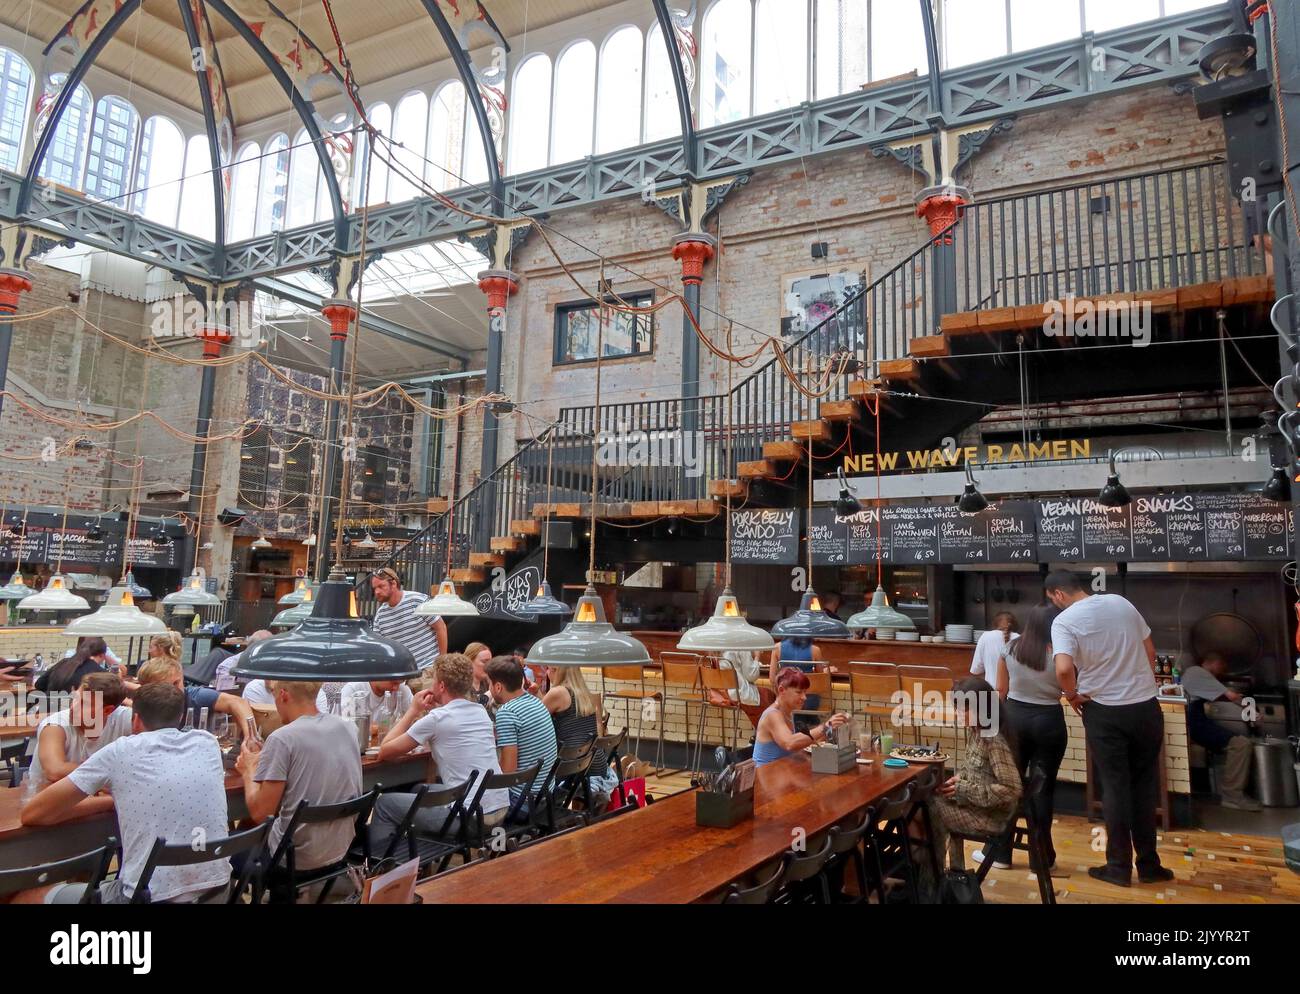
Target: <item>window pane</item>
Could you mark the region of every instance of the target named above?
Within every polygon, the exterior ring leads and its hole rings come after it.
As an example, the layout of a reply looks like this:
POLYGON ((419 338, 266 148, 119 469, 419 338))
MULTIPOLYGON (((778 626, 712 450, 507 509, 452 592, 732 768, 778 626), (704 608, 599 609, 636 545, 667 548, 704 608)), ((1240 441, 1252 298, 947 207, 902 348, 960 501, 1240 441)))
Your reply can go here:
POLYGON ((320 166, 314 145, 304 128, 295 138, 290 157, 288 196, 287 227, 292 228, 310 224, 314 221, 316 187, 320 171, 320 166))
POLYGON ((185 177, 183 181, 179 222, 178 228, 202 238, 211 239, 215 237, 215 213, 213 184, 211 176, 213 167, 206 134, 191 137, 187 145, 185 164, 185 177))
MULTIPOLYGON (((487 162, 483 137, 473 111, 467 102, 464 128, 465 138, 462 181, 456 185, 472 185, 485 183, 488 178, 487 162)), ((487 142, 492 143, 490 134, 487 142)), ((474 99, 481 99, 476 95, 474 99)))
POLYGON ((642 67, 642 34, 636 26, 624 26, 609 36, 601 50, 598 83, 596 152, 601 153, 634 146, 640 141, 641 127, 642 67))
POLYGON ((509 172, 518 173, 545 167, 547 163, 551 85, 551 61, 544 55, 535 55, 526 59, 515 74, 508 146, 509 172))
POLYGON ((166 117, 153 116, 146 123, 142 139, 140 161, 137 169, 135 211, 151 221, 173 227, 177 224, 177 212, 181 194, 185 152, 185 141, 179 127, 166 117))
POLYGON ((807 0, 757 0, 755 19, 755 114, 761 114, 794 106, 806 99, 808 54, 807 35, 807 0))
POLYGON ((644 141, 654 141, 679 135, 682 130, 669 58, 662 33, 657 22, 647 36, 646 47, 644 141))
POLYGON ((1055 7, 1046 7, 1037 0, 1011 0, 1011 38, 1013 50, 1022 51, 1076 38, 1082 35, 1078 3, 1063 4, 1055 7))
POLYGON ((30 69, 22 58, 11 50, 0 48, 0 167, 14 171, 19 167, 26 126, 32 77, 30 69))
MULTIPOLYGON (((381 141, 377 146, 375 154, 369 157, 371 176, 369 183, 369 205, 384 203, 387 199, 387 189, 391 171, 386 159, 391 157, 391 146, 381 141)), ((369 110, 369 119, 374 128, 385 136, 392 136, 392 110, 387 104, 377 104, 369 110)), ((361 199, 359 195, 355 200, 358 204, 361 199)))
POLYGON ((289 161, 288 139, 286 134, 277 134, 269 141, 261 161, 256 234, 261 235, 284 229, 289 161))
POLYGON ((79 85, 60 118, 39 171, 39 176, 69 187, 80 188, 90 123, 92 104, 90 95, 84 85, 79 85))
POLYGON ((717 0, 705 15, 702 35, 700 124, 706 126, 739 120, 749 115, 750 99, 750 64, 751 8, 749 0, 717 0))
MULTIPOLYGON (((945 0, 943 39, 944 64, 949 67, 966 65, 999 57, 1007 53, 1006 16, 1006 0, 945 0)), ((1068 7, 1067 1, 1051 5, 1053 8, 1068 7)))
POLYGON ((596 50, 594 44, 584 40, 571 45, 560 57, 555 70, 554 105, 558 112, 554 116, 551 161, 556 164, 586 157, 592 153, 596 74, 596 50))
POLYGON ((868 80, 868 4, 851 0, 816 0, 816 49, 817 53, 816 98, 822 99, 856 90, 868 80))
POLYGON ((389 155, 398 168, 390 168, 388 201, 392 203, 402 202, 418 196, 420 192, 418 185, 407 176, 422 177, 424 170, 423 157, 427 142, 427 129, 429 113, 425 96, 419 92, 408 94, 398 103, 393 122, 393 140, 405 147, 389 149, 389 155))
POLYGON ((256 220, 258 197, 258 183, 260 164, 260 147, 255 143, 249 143, 239 151, 233 171, 227 237, 231 242, 253 237, 256 220))
POLYGON ((282 511, 288 512, 309 510, 312 490, 311 477, 313 454, 313 437, 305 434, 285 431, 277 434, 277 444, 281 448, 283 469, 277 504, 282 511))
MULTIPOLYGON (((592 301, 573 305, 563 305, 557 308, 557 334, 555 362, 560 363, 595 360, 599 333, 599 309, 592 301)), ((650 353, 653 347, 653 314, 631 314, 611 311, 608 315, 603 335, 603 357, 650 353)), ((653 293, 623 294, 623 301, 638 307, 643 307, 653 303, 653 293)))
POLYGON ((239 499, 241 505, 256 510, 267 505, 266 480, 268 461, 269 433, 265 427, 258 426, 244 437, 241 444, 241 457, 239 483, 239 499))
MULTIPOLYGON (((333 219, 333 205, 330 190, 330 186, 322 172, 318 181, 315 214, 315 221, 320 222, 333 219)), ((329 154, 334 154, 328 140, 331 134, 342 129, 347 119, 347 115, 340 114, 331 119, 331 130, 324 132, 324 136, 327 141, 324 147, 329 154)), ((349 195, 349 191, 344 189, 339 192, 346 199, 349 195)), ((335 175, 334 171, 331 167, 330 174, 335 175)))
POLYGON ((116 201, 127 193, 127 182, 133 165, 139 117, 133 107, 118 97, 110 96, 100 99, 96 107, 91 130, 92 137, 86 172, 85 190, 88 195, 106 201, 116 201))
POLYGON ((360 450, 361 460, 361 500, 374 504, 387 505, 388 449, 383 447, 362 446, 360 450))
POLYGON ((438 89, 431 103, 425 179, 436 190, 450 190, 464 185, 460 178, 465 137, 466 104, 464 87, 459 81, 447 83, 438 89))
POLYGON ((1085 10, 1085 31, 1099 32, 1158 18, 1160 15, 1159 0, 1087 0, 1085 10))
POLYGON ((1164 15, 1176 14, 1218 5, 1219 0, 1164 0, 1164 15))
POLYGON ((873 80, 885 79, 904 74, 914 70, 921 76, 928 75, 928 66, 920 6, 916 2, 901 4, 876 2, 871 5, 872 15, 871 54, 872 59, 871 74, 873 80))

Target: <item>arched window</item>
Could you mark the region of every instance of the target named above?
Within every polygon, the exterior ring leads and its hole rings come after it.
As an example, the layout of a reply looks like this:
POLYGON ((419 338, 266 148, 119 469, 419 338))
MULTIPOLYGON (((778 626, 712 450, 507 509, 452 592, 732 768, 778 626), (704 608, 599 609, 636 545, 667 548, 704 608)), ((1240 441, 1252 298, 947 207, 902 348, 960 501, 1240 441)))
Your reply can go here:
POLYGON ((212 173, 213 166, 207 135, 194 135, 187 143, 178 228, 184 231, 202 238, 211 239, 215 237, 215 212, 212 173))
POLYGON ((613 32, 606 40, 600 53, 597 88, 596 153, 603 153, 633 146, 640 142, 641 128, 642 69, 643 60, 642 34, 636 26, 627 25, 613 32))
POLYGON ((450 81, 438 88, 430 102, 430 114, 424 180, 432 188, 440 191, 454 189, 463 185, 461 178, 466 128, 466 110, 465 89, 459 81, 450 81))
POLYGON ((105 96, 98 101, 93 118, 84 189, 89 196, 109 201, 117 200, 128 193, 127 185, 136 151, 139 116, 130 104, 116 96, 105 96))
POLYGON ((1091 32, 1105 31, 1157 18, 1161 15, 1159 0, 1086 0, 1084 17, 1085 19, 1084 30, 1091 32))
POLYGON ((286 134, 281 133, 272 137, 267 143, 261 160, 255 234, 259 236, 282 230, 285 224, 285 218, 289 164, 289 142, 286 134))
MULTIPOLYGON (((483 137, 472 108, 467 101, 465 124, 465 142, 462 165, 463 182, 456 185, 476 185, 486 183, 488 176, 487 161, 483 137)), ((487 143, 493 142, 489 134, 487 143)), ((477 94, 473 99, 481 99, 477 94)))
MULTIPOLYGON (((317 197, 315 211, 315 221, 320 222, 333 219, 333 205, 330 192, 330 186, 322 171, 317 186, 317 197)), ((325 138, 329 138, 331 134, 342 130, 347 120, 347 114, 341 113, 331 119, 329 130, 323 132, 325 138)), ((340 189, 341 194, 344 199, 349 198, 349 189, 340 189)), ((328 153, 331 147, 328 143, 324 147, 328 153)))
POLYGON ((756 0, 754 31, 754 114, 762 114, 795 106, 806 99, 808 83, 808 23, 807 0, 756 0))
POLYGON ((260 166, 260 146, 255 142, 247 144, 238 152, 233 170, 227 231, 228 240, 233 242, 253 237, 256 225, 258 201, 258 185, 260 166))
POLYGON ((871 6, 871 79, 876 80, 885 79, 915 71, 920 76, 928 76, 928 63, 920 7, 917 3, 896 4, 874 2, 871 6))
POLYGON ((14 51, 0 47, 0 168, 16 171, 20 166, 31 91, 32 72, 26 62, 14 51))
POLYGON ((78 86, 59 120, 39 171, 39 176, 66 186, 80 188, 83 173, 92 109, 92 100, 89 92, 83 84, 78 86))
POLYGON ((682 131, 669 57, 661 29, 657 22, 647 34, 645 56, 645 104, 643 134, 643 141, 650 142, 679 135, 682 131))
POLYGON ((868 81, 868 52, 869 48, 868 5, 857 0, 816 0, 816 65, 815 98, 824 99, 855 90, 868 81))
POLYGON ((292 228, 310 224, 314 221, 317 183, 320 172, 320 166, 315 147, 307 131, 303 128, 294 140, 290 156, 287 217, 286 226, 292 228))
MULTIPOLYGON (((596 71, 596 50, 592 41, 580 40, 567 47, 557 61, 555 71, 551 163, 570 162, 592 154, 595 105, 596 71)), ((639 93, 633 101, 639 105, 639 93)))
POLYGON ((391 177, 389 181, 388 200, 392 203, 402 202, 416 197, 423 191, 408 176, 422 177, 424 173, 424 155, 427 144, 427 130, 429 114, 428 103, 423 93, 413 91, 398 102, 393 120, 392 139, 404 147, 389 147, 389 156, 400 168, 390 169, 391 177))
MULTIPOLYGON (((386 159, 391 157, 391 147, 382 141, 377 144, 374 154, 368 157, 371 174, 368 189, 368 205, 374 205, 386 202, 389 179, 391 171, 386 159)), ((391 108, 386 104, 381 103, 370 108, 368 114, 372 126, 383 135, 391 137, 393 120, 391 108)), ((359 194, 355 201, 359 205, 361 198, 359 194)), ((360 189, 363 191, 367 188, 363 185, 360 189)))
POLYGON ((1078 4, 1045 6, 1037 0, 1010 0, 1011 45, 1013 51, 1022 51, 1076 38, 1081 35, 1080 11, 1078 4))
POLYGON ((751 0, 717 0, 707 11, 703 20, 701 62, 700 123, 703 127, 740 120, 750 115, 751 0))
POLYGON ((150 221, 175 228, 180 199, 185 157, 185 140, 179 127, 168 118, 154 115, 144 125, 134 184, 136 192, 132 209, 150 221))
MULTIPOLYGON (((1006 12, 1006 0, 963 0, 958 4, 945 0, 941 45, 942 63, 945 67, 963 66, 999 57, 1008 52, 1006 12)), ((1067 16, 1069 5, 1055 4, 1057 8, 1065 7, 1067 16)))
POLYGON ((516 70, 512 92, 508 153, 508 172, 519 173, 546 167, 547 162, 549 136, 551 83, 551 63, 547 56, 539 54, 528 57, 516 70))

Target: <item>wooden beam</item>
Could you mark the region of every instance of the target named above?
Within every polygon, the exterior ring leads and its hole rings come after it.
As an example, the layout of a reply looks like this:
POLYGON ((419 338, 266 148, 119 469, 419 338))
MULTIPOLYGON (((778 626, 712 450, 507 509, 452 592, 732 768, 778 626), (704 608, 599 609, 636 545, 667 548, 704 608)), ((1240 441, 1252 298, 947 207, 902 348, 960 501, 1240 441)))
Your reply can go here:
POLYGON ((539 536, 541 531, 541 526, 539 522, 535 520, 513 520, 510 525, 510 530, 514 535, 529 536, 539 536))
POLYGON ((920 375, 920 364, 913 359, 907 359, 887 360, 880 363, 880 373, 883 380, 890 381, 898 381, 911 382, 917 380, 920 375))
POLYGON ((909 352, 912 357, 917 359, 946 357, 951 355, 950 341, 946 334, 924 336, 913 339, 909 345, 909 352))
POLYGON ((659 516, 659 502, 654 501, 631 502, 630 516, 636 518, 654 518, 659 516))
POLYGON ((862 410, 859 404, 853 399, 828 401, 822 403, 819 408, 819 415, 823 422, 838 423, 846 423, 857 422, 861 418, 862 410))
POLYGON ((449 500, 445 498, 429 498, 426 502, 426 513, 432 515, 439 515, 447 512, 449 508, 449 500))
POLYGON ((659 504, 659 516, 686 516, 695 514, 695 501, 661 501, 659 504))
POLYGON ((979 333, 979 316, 981 311, 968 311, 942 315, 940 319, 940 331, 946 335, 959 335, 979 333))
POLYGON ((742 480, 712 480, 709 485, 709 493, 711 497, 724 500, 729 496, 735 499, 743 499, 747 496, 749 488, 747 482, 742 480))
POLYGON ((486 572, 483 568, 477 567, 472 567, 468 568, 457 568, 450 571, 452 580, 457 583, 483 583, 487 578, 486 572))
POLYGON ((855 380, 849 383, 849 393, 851 397, 862 399, 862 398, 875 397, 881 388, 881 382, 875 378, 871 380, 855 380))
POLYGON ((764 459, 750 462, 741 462, 738 467, 738 474, 741 479, 755 479, 775 477, 778 471, 770 460, 764 459))

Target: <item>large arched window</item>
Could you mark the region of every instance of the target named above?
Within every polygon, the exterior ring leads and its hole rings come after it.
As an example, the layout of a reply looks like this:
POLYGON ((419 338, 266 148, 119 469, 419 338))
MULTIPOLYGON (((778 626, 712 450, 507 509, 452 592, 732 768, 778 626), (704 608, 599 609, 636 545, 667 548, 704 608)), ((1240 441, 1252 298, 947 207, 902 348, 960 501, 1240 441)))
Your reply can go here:
MULTIPOLYGON (((391 146, 382 140, 377 143, 373 154, 367 157, 371 174, 368 184, 368 205, 374 205, 386 202, 389 179, 391 170, 386 160, 391 156, 391 146)), ((384 136, 392 136, 392 111, 388 104, 380 103, 369 108, 368 116, 372 126, 384 136)), ((354 202, 359 204, 362 198, 360 193, 354 202)), ((367 188, 363 185, 361 189, 364 193, 367 188)))
POLYGON ((1010 29, 1012 51, 1022 51, 1076 38, 1081 35, 1080 10, 1078 4, 1045 6, 1037 0, 1010 0, 1010 29))
MULTIPOLYGON (((465 123, 465 141, 462 165, 463 185, 477 185, 486 183, 488 179, 488 168, 484 140, 475 115, 467 100, 465 123)), ((492 144, 492 137, 488 135, 488 145, 492 144)), ((481 99, 477 94, 473 99, 481 99)))
POLYGON ((1084 30, 1092 32, 1105 31, 1157 18, 1161 15, 1160 0, 1086 0, 1084 17, 1085 19, 1084 30))
POLYGON ((600 52, 597 92, 596 153, 603 153, 637 145, 641 139, 642 61, 642 34, 637 27, 629 25, 615 30, 606 40, 600 52))
POLYGON ((519 173, 546 167, 548 154, 551 99, 551 63, 547 56, 538 54, 529 57, 521 64, 515 74, 512 92, 508 151, 508 172, 519 173))
POLYGON ((808 80, 807 0, 756 0, 754 30, 754 114, 762 114, 795 106, 806 99, 808 80))
MULTIPOLYGON (((595 105, 596 67, 596 49, 592 41, 580 40, 567 47, 557 61, 555 71, 551 163, 563 163, 583 158, 592 154, 595 105)), ((633 102, 639 105, 639 93, 633 102)))
POLYGON ((261 236, 284 228, 290 152, 288 147, 289 143, 287 134, 281 133, 272 137, 267 143, 261 160, 255 234, 261 236))
MULTIPOLYGON (((317 195, 315 211, 315 221, 320 222, 333 219, 333 204, 330 189, 330 185, 323 171, 317 185, 317 195)), ((340 113, 331 119, 329 129, 322 133, 327 140, 332 134, 336 134, 343 130, 348 118, 346 114, 340 113)), ((340 194, 346 200, 349 196, 349 190, 340 188, 340 194)), ((324 146, 328 153, 332 149, 328 141, 324 146)), ((355 202, 348 199, 349 204, 355 202)))
POLYGON ((751 0, 717 0, 708 10, 703 19, 702 40, 700 106, 700 125, 706 127, 742 119, 750 115, 751 0))
POLYGON ((84 189, 89 196, 109 201, 118 200, 128 193, 127 187, 136 151, 139 116, 130 104, 116 96, 105 96, 98 101, 93 118, 84 189))
POLYGON ((83 84, 78 86, 59 120, 39 171, 40 177, 66 186, 80 188, 85 160, 92 109, 92 100, 89 92, 83 84))
MULTIPOLYGON (((947 67, 963 66, 1002 56, 1008 51, 1008 41, 1006 15, 1006 0, 963 0, 959 3, 945 2, 942 30, 942 47, 943 65, 947 67)), ((1064 8, 1068 19, 1070 4, 1053 4, 1055 8, 1064 8)), ((1077 5, 1072 9, 1077 13, 1077 5)))
POLYGON ((251 238, 255 232, 258 202, 258 184, 261 159, 259 146, 255 141, 242 147, 237 155, 232 177, 227 235, 230 242, 251 238))
POLYGON ((20 166, 31 91, 32 74, 29 66, 17 53, 0 47, 0 168, 16 171, 20 166))
POLYGON ((871 80, 887 79, 914 71, 920 76, 928 76, 928 63, 920 5, 916 3, 892 4, 894 3, 871 3, 871 80))
POLYGON ((132 209, 150 221, 170 227, 175 227, 180 199, 185 157, 185 140, 179 127, 167 117, 153 116, 144 125, 134 184, 136 192, 132 209))
POLYGON ((815 98, 824 99, 855 90, 869 80, 868 62, 869 40, 868 15, 869 5, 858 0, 816 0, 816 61, 815 98))
POLYGON ((430 102, 430 115, 425 170, 425 182, 435 190, 449 190, 462 186, 461 176, 466 132, 466 103, 464 86, 458 81, 450 81, 439 87, 430 102))
POLYGON ((427 145, 427 131, 429 112, 427 100, 423 93, 413 92, 403 97, 397 104, 393 122, 392 140, 404 147, 390 147, 389 156, 400 168, 390 169, 388 200, 392 203, 402 202, 416 197, 422 192, 417 184, 408 177, 422 177, 424 173, 424 156, 427 145))
POLYGON ((317 183, 321 171, 314 144, 304 128, 295 138, 290 158, 288 190, 287 227, 292 228, 310 224, 314 221, 317 183))
POLYGON ((212 173, 213 166, 207 135, 195 135, 187 142, 178 226, 181 230, 202 238, 211 239, 215 237, 215 212, 212 173))
POLYGON ((649 142, 675 136, 681 134, 681 119, 679 114, 670 62, 662 31, 657 22, 647 35, 645 54, 645 102, 643 140, 649 142))

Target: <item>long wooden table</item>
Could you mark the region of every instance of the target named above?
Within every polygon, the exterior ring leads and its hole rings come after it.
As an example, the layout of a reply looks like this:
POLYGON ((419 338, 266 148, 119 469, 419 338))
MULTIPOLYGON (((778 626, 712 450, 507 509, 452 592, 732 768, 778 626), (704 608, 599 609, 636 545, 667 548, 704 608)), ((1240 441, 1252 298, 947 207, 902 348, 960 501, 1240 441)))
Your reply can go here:
MULTIPOLYGON (((20 811, 24 790, 0 787, 0 870, 36 865, 81 854, 103 845, 106 839, 117 834, 116 819, 111 812, 73 818, 52 826, 28 827, 21 824, 20 811)), ((426 750, 418 750, 400 759, 384 762, 368 756, 362 760, 363 790, 369 790, 377 784, 393 787, 425 781, 430 771, 430 753, 426 750)), ((231 821, 246 817, 242 778, 232 773, 225 780, 231 821)))
POLYGON ((754 817, 728 829, 697 827, 694 791, 685 791, 633 812, 484 863, 437 877, 417 889, 425 904, 534 903, 693 903, 714 893, 789 849, 799 829, 809 837, 841 822, 913 779, 922 768, 893 769, 881 767, 882 756, 869 757, 875 762, 844 775, 813 775, 808 757, 801 753, 758 770, 754 817))

